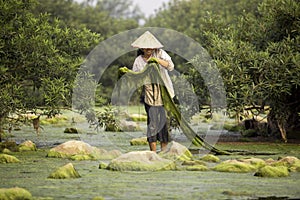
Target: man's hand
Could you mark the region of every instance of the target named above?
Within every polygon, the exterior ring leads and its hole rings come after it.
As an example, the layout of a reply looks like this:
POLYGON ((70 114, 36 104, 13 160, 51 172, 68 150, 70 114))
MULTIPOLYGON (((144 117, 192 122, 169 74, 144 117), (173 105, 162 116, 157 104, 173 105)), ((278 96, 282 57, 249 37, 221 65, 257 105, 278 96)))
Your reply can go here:
POLYGON ((118 78, 120 78, 129 71, 131 71, 126 67, 121 67, 120 69, 119 67, 118 74, 118 78))
POLYGON ((165 68, 166 68, 170 65, 169 64, 168 62, 164 60, 159 58, 152 57, 148 59, 147 62, 148 63, 155 63, 159 64, 165 68))

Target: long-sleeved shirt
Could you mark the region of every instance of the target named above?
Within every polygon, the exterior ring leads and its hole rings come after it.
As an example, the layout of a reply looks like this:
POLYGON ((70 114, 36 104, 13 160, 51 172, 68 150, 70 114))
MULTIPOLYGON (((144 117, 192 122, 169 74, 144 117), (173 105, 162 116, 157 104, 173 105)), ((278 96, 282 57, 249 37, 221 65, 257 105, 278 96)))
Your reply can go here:
MULTIPOLYGON (((166 61, 169 63, 167 67, 163 67, 159 64, 162 79, 163 79, 165 87, 166 87, 169 93, 172 98, 175 96, 174 91, 173 85, 170 77, 168 73, 168 71, 172 71, 174 68, 174 63, 173 63, 171 58, 164 50, 160 49, 153 51, 152 57, 158 58, 166 61)), ((161 92, 158 84, 154 83, 154 84, 148 82, 144 87, 145 91, 145 97, 144 101, 149 105, 154 106, 162 106, 163 102, 161 96, 161 92)), ((140 55, 135 59, 132 70, 136 72, 142 71, 146 65, 147 64, 147 60, 146 60, 140 55)))

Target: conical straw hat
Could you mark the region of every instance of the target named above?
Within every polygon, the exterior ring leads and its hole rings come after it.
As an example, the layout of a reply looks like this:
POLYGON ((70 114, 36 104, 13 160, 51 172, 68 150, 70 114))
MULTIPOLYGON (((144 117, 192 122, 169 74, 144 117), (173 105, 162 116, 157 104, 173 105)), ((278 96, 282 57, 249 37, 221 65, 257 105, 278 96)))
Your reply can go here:
POLYGON ((155 36, 148 31, 147 31, 143 34, 131 44, 132 47, 139 48, 150 48, 154 49, 161 48, 164 46, 155 38, 155 36))

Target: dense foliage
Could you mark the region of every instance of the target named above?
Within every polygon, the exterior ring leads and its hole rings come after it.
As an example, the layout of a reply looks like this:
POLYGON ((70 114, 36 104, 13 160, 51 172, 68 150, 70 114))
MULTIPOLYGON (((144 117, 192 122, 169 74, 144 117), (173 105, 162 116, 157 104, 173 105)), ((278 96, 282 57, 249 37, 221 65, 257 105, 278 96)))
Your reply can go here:
MULTIPOLYGON (((299 49, 300 3, 295 0, 242 0, 238 1, 234 0, 223 1, 215 0, 209 0, 199 1, 195 0, 185 1, 178 1, 174 0, 153 18, 149 20, 147 25, 171 28, 182 32, 195 39, 208 50, 220 70, 226 89, 228 105, 228 110, 238 116, 245 113, 245 110, 255 110, 257 114, 264 112, 266 108, 270 111, 268 115, 268 124, 271 132, 278 134, 280 131, 285 141, 285 131, 299 130, 299 114, 300 110, 299 93, 300 56, 299 49)), ((207 100, 199 102, 207 103, 209 96, 204 88, 202 76, 190 70, 189 79, 194 85, 199 98, 207 100)))
MULTIPOLYGON (((74 1, 46 0, 41 1, 35 0, 14 0, 8 1, 0 0, 0 9, 0 66, 0 133, 7 119, 15 118, 15 115, 22 115, 29 111, 39 115, 44 114, 50 117, 59 113, 61 108, 70 106, 73 83, 78 69, 89 52, 103 39, 126 29, 136 27, 137 23, 136 19, 132 18, 126 12, 120 13, 120 19, 115 16, 110 16, 109 11, 104 9, 104 5, 110 5, 112 10, 115 9, 108 1, 99 1, 95 7, 87 3, 80 5, 74 1)), ((131 13, 135 13, 139 10, 134 9, 131 13)))
POLYGON ((134 6, 131 0, 112 0, 88 0, 84 1, 80 4, 73 0, 39 0, 40 3, 38 5, 34 10, 35 13, 42 13, 46 12, 51 14, 51 18, 53 19, 57 18, 60 19, 68 26, 80 28, 81 27, 85 27, 93 32, 100 33, 105 39, 122 31, 132 29, 138 27, 138 23, 139 19, 143 18, 142 14, 138 7, 134 6))
POLYGON ((56 114, 57 107, 68 105, 70 98, 70 91, 75 74, 82 61, 82 55, 89 50, 94 45, 99 42, 100 36, 84 28, 80 29, 69 28, 65 26, 57 19, 50 21, 49 15, 42 13, 34 15, 31 11, 38 2, 31 0, 24 1, 20 0, 13 0, 11 1, 0 1, 1 7, 1 19, 0 24, 1 28, 0 41, 1 45, 0 50, 1 75, 0 76, 1 94, 0 117, 1 121, 11 113, 21 113, 27 110, 32 110, 34 113, 37 108, 44 108, 49 111, 48 115, 56 114))
MULTIPOLYGON (((104 40, 118 33, 138 27, 139 20, 143 19, 143 15, 137 6, 130 0, 87 0, 80 3, 73 0, 40 0, 38 6, 32 12, 39 13, 46 12, 50 14, 51 20, 58 18, 68 27, 80 28, 84 27, 95 33, 99 33, 104 40)), ((97 88, 97 92, 96 105, 101 105, 109 103, 111 94, 115 80, 114 76, 119 66, 131 64, 132 60, 128 61, 128 55, 120 58, 114 63, 112 63, 111 67, 106 71, 106 75, 102 77, 97 88)), ((86 52, 86 55, 90 52, 86 52)), ((86 100, 82 102, 84 104, 86 100)))

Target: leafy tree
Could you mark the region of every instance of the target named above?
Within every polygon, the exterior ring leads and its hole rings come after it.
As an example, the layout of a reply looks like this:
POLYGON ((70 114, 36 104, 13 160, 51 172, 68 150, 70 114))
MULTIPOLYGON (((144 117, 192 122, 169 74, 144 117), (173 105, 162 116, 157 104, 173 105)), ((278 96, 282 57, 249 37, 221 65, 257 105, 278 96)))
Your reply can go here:
POLYGON ((38 3, 34 0, 14 0, 8 1, 0 0, 1 11, 0 28, 0 94, 0 129, 2 129, 6 119, 13 114, 21 114, 29 110, 35 113, 39 109, 49 116, 56 115, 59 111, 59 107, 70 105, 70 100, 72 85, 77 70, 83 60, 83 55, 91 49, 93 45, 97 44, 101 39, 99 35, 92 33, 86 29, 78 29, 65 27, 62 22, 56 19, 51 21, 48 14, 39 13, 38 15, 31 12, 38 3))
MULTIPOLYGON (((149 20, 148 25, 155 26, 166 26, 185 33, 199 42, 208 50, 215 61, 221 72, 227 92, 228 110, 233 112, 237 115, 243 114, 246 109, 256 109, 257 113, 264 112, 267 106, 269 108, 268 119, 268 125, 270 133, 274 135, 281 133, 283 139, 286 140, 286 132, 290 133, 299 129, 299 114, 300 110, 299 93, 299 57, 299 46, 300 4, 295 0, 277 0, 251 1, 245 0, 233 1, 235 0, 221 2, 217 0, 201 1, 192 0, 190 1, 174 1, 163 10, 154 18, 149 20)), ((189 75, 192 82, 196 87, 200 88, 204 87, 201 75, 194 73, 191 71, 189 75)), ((197 93, 195 93, 208 97, 207 93, 197 93)))
MULTIPOLYGON (((261 0, 252 1, 248 0, 239 1, 235 0, 224 1, 214 0, 209 0, 199 1, 195 0, 187 1, 183 1, 173 0, 169 5, 165 5, 155 17, 149 19, 146 24, 148 26, 162 26, 162 27, 174 29, 181 32, 194 39, 207 49, 214 59, 214 54, 211 49, 216 46, 211 44, 213 40, 219 37, 226 39, 230 37, 229 31, 231 26, 235 24, 238 20, 238 16, 246 12, 257 13, 257 2, 260 2, 261 0)), ((200 106, 206 106, 210 101, 208 90, 204 83, 203 76, 186 63, 176 63, 176 66, 182 66, 178 69, 185 74, 187 79, 194 85, 195 92, 199 97, 200 106)), ((195 64, 205 67, 207 65, 199 60, 195 64)), ((174 57, 177 62, 179 58, 174 57)), ((179 41, 173 41, 179 43, 179 41)))
POLYGON ((124 0, 116 0, 112 1, 106 0, 88 0, 84 1, 80 4, 72 0, 40 0, 38 6, 32 10, 36 13, 42 13, 46 12, 51 14, 51 18, 53 19, 57 18, 63 21, 68 27, 72 26, 78 28, 85 27, 93 32, 100 33, 105 39, 120 32, 138 27, 138 21, 143 17, 139 8, 130 1, 124 0))
MULTIPOLYGON (((34 13, 46 12, 50 14, 50 20, 60 19, 64 26, 79 28, 85 27, 93 32, 100 33, 104 39, 108 38, 113 35, 138 27, 138 21, 144 18, 140 10, 132 1, 124 0, 86 0, 81 3, 80 4, 73 0, 39 0, 40 3, 33 10, 34 13)), ((123 66, 130 66, 134 62, 128 58, 132 55, 124 55, 118 59, 106 70, 105 74, 100 81, 100 83, 97 87, 96 98, 96 105, 101 105, 109 103, 113 86, 113 82, 116 82, 116 72, 118 67, 123 66)), ((85 55, 89 54, 87 51, 85 55)))
POLYGON ((281 133, 281 137, 286 141, 286 132, 292 132, 298 129, 300 104, 299 100, 299 83, 298 76, 300 71, 299 62, 299 23, 300 16, 299 11, 300 7, 296 1, 288 0, 283 0, 271 1, 267 0, 258 5, 258 11, 256 15, 249 13, 242 16, 236 26, 237 31, 228 31, 231 37, 225 40, 220 38, 213 40, 212 46, 214 46, 212 51, 215 56, 224 75, 224 79, 227 84, 228 95, 231 95, 228 102, 236 102, 237 105, 230 105, 229 108, 238 108, 240 114, 247 105, 262 111, 265 105, 270 106, 270 111, 268 115, 268 120, 269 132, 273 134, 281 133))
POLYGON ((154 26, 168 28, 173 29, 185 34, 199 42, 205 49, 209 45, 210 41, 207 41, 207 38, 204 33, 206 32, 215 33, 219 35, 224 35, 224 33, 228 28, 230 24, 234 24, 238 20, 237 17, 243 13, 253 12, 257 12, 257 4, 263 0, 228 0, 224 1, 216 0, 204 0, 200 1, 196 0, 185 1, 177 0, 172 0, 168 5, 164 4, 164 5, 156 15, 147 20, 145 26, 154 26))

